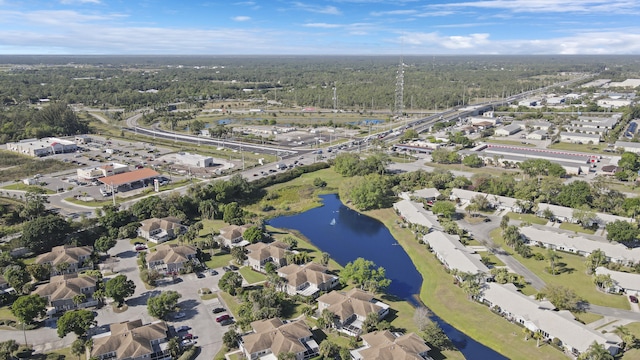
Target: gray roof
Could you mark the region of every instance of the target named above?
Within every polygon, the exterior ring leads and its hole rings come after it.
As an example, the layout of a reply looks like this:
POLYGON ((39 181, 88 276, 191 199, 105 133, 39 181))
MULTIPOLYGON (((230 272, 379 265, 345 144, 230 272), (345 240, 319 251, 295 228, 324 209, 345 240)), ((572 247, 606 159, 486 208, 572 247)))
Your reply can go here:
POLYGON ((640 274, 635 274, 629 273, 610 270, 604 267, 598 267, 595 271, 597 275, 610 275, 611 279, 615 281, 618 286, 627 290, 631 290, 640 291, 640 274))
POLYGON ((593 240, 580 236, 575 236, 570 234, 557 232, 548 230, 542 230, 532 227, 522 227, 519 232, 532 241, 564 247, 568 251, 590 253, 598 249, 602 250, 607 256, 618 261, 629 262, 636 262, 640 261, 640 248, 630 249, 623 245, 618 243, 602 242, 593 240))
POLYGON ((434 231, 424 236, 423 239, 430 247, 433 251, 439 255, 450 269, 455 269, 461 272, 474 274, 481 273, 488 273, 489 269, 481 262, 480 255, 474 253, 473 250, 467 249, 459 240, 458 235, 451 235, 438 231, 434 231))
POLYGON ((462 200, 469 201, 476 196, 480 195, 487 199, 490 203, 494 205, 499 206, 499 205, 508 207, 515 208, 516 206, 517 199, 509 197, 489 194, 462 189, 453 188, 450 194, 462 200))
POLYGON ((620 141, 616 141, 615 143, 615 147, 636 148, 640 148, 640 143, 636 142, 630 142, 620 141))
POLYGON ((503 285, 495 283, 486 283, 481 297, 491 302, 492 306, 498 305, 503 312, 507 312, 524 320, 526 327, 533 331, 542 330, 549 334, 550 338, 556 337, 562 341, 564 345, 572 347, 581 352, 586 351, 593 342, 604 345, 606 348, 615 347, 623 341, 613 333, 604 334, 589 328, 575 320, 572 314, 567 311, 554 311, 553 305, 547 302, 539 302, 517 291, 513 284, 503 285))
POLYGON ((439 224, 436 217, 430 214, 425 210, 421 204, 407 200, 402 200, 398 202, 393 204, 393 206, 406 221, 413 224, 416 224, 430 228, 439 227, 439 224))
MULTIPOLYGON (((538 203, 538 212, 541 212, 548 208, 555 216, 559 217, 563 217, 569 219, 573 219, 574 208, 560 206, 546 203, 538 203)), ((598 223, 605 223, 617 221, 621 221, 634 222, 634 218, 625 217, 603 213, 596 212, 595 215, 596 219, 593 219, 598 223)))
POLYGON ((569 132, 561 132, 560 135, 562 137, 579 138, 583 138, 591 140, 600 139, 600 135, 594 134, 577 133, 569 132))
POLYGON ((496 131, 499 130, 505 130, 509 132, 512 132, 518 130, 518 131, 522 129, 521 128, 519 124, 510 124, 496 129, 496 131))
POLYGON ((435 188, 426 188, 424 189, 417 190, 412 193, 412 194, 418 197, 429 198, 435 198, 439 196, 440 192, 435 188))

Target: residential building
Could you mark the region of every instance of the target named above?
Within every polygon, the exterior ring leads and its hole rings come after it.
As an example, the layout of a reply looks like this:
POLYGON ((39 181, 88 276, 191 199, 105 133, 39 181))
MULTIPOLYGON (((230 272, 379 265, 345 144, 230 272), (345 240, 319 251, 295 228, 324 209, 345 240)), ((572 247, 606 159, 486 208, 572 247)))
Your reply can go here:
POLYGON ((410 196, 414 196, 418 198, 423 199, 427 201, 435 201, 437 197, 438 197, 442 194, 435 188, 426 188, 418 190, 412 192, 410 196))
POLYGON ((240 342, 240 347, 246 359, 255 360, 261 359, 266 360, 277 359, 280 354, 291 353, 295 354, 295 360, 305 360, 317 356, 319 348, 309 327, 301 320, 294 321, 285 323, 277 317, 272 319, 255 321, 251 323, 253 332, 243 336, 240 342))
POLYGON ((57 312, 98 305, 98 301, 91 298, 96 289, 96 278, 89 276, 79 276, 76 274, 65 274, 51 277, 50 282, 39 286, 33 293, 46 298, 50 309, 48 313, 52 314, 57 312), (76 296, 84 295, 84 300, 76 305, 76 296))
POLYGON ((328 291, 339 285, 339 277, 328 273, 326 267, 316 263, 311 262, 304 265, 299 265, 293 264, 281 267, 277 272, 278 276, 286 279, 284 291, 291 295, 300 295, 308 297, 314 297, 323 291, 328 291))
POLYGON ((424 226, 430 230, 433 229, 440 229, 440 226, 436 216, 424 209, 422 204, 408 200, 402 200, 393 204, 393 207, 398 215, 406 222, 413 224, 424 226))
POLYGON ((346 293, 341 293, 334 290, 317 298, 318 306, 318 313, 320 314, 326 309, 335 315, 334 325, 338 330, 353 336, 358 336, 361 332, 363 323, 369 313, 377 313, 379 319, 384 318, 389 312, 389 305, 375 299, 373 295, 357 288, 354 288, 346 293))
POLYGON ((463 189, 453 188, 449 199, 456 202, 463 206, 469 204, 474 197, 480 196, 486 199, 490 207, 497 210, 504 210, 519 213, 523 212, 526 201, 522 201, 514 198, 477 192, 463 189))
POLYGON ((27 139, 16 142, 11 142, 6 144, 7 150, 35 157, 41 157, 54 154, 75 152, 77 148, 76 142, 52 137, 53 138, 31 139, 27 139))
POLYGON ((231 225, 224 227, 220 229, 220 234, 218 237, 222 242, 222 246, 230 248, 235 247, 244 247, 250 243, 242 238, 245 231, 253 225, 247 224, 241 226, 235 225, 231 225))
POLYGON ((51 251, 38 256, 35 261, 36 264, 47 265, 51 266, 51 276, 74 273, 81 271, 93 269, 94 265, 91 258, 93 253, 93 247, 89 246, 76 247, 71 245, 63 245, 61 246, 53 247, 51 251))
POLYGON ((460 281, 464 280, 464 274, 479 275, 483 280, 491 278, 490 272, 487 266, 482 263, 481 256, 471 249, 464 246, 460 241, 458 235, 450 235, 440 231, 435 231, 423 236, 424 242, 428 244, 431 250, 445 267, 450 270, 455 270, 455 277, 460 281))
POLYGON ((543 230, 533 227, 528 226, 520 228, 520 232, 523 237, 524 241, 530 245, 537 245, 556 250, 574 253, 586 257, 596 250, 600 250, 605 253, 608 261, 625 265, 632 265, 640 261, 640 248, 635 248, 631 249, 619 243, 604 241, 598 241, 579 236, 547 230, 543 230))
POLYGON ((507 136, 515 134, 521 131, 521 127, 517 124, 511 124, 496 129, 495 131, 495 135, 500 136, 507 136))
POLYGON ((432 349, 426 344, 423 339, 414 333, 405 334, 393 333, 387 330, 382 331, 376 331, 361 335, 363 346, 357 349, 351 351, 351 355, 354 360, 385 360, 392 359, 415 360, 427 360, 432 358, 427 353, 432 349))
MULTIPOLYGON (((574 216, 575 209, 546 203, 538 203, 537 208, 536 215, 543 218, 547 209, 553 214, 553 218, 559 220, 566 222, 576 223, 579 221, 574 216)), ((594 213, 594 218, 590 220, 587 226, 591 226, 596 224, 600 227, 604 227, 608 222, 621 221, 634 222, 635 220, 631 218, 602 213, 594 213)))
POLYGON ((569 354, 575 357, 586 351, 593 342, 600 344, 613 355, 619 351, 622 341, 618 336, 612 333, 603 333, 590 328, 575 320, 571 312, 565 310, 557 311, 553 305, 547 301, 540 302, 517 291, 516 287, 512 284, 501 285, 496 283, 484 283, 481 295, 476 299, 487 305, 493 310, 513 322, 521 325, 533 332, 541 334, 545 341, 557 340, 562 348, 569 354))
POLYGON ((618 293, 623 292, 629 295, 633 295, 638 296, 640 293, 640 274, 636 274, 624 272, 610 270, 604 267, 599 267, 595 270, 596 275, 609 275, 614 283, 613 287, 610 289, 605 289, 613 293, 618 293))
POLYGON ((141 225, 138 229, 138 236, 157 244, 170 240, 187 231, 187 227, 181 224, 181 222, 178 218, 170 217, 163 218, 153 218, 141 221, 141 225))
POLYGON ((110 324, 110 332, 97 335, 92 338, 93 344, 91 348, 87 350, 87 357, 96 358, 100 360, 108 360, 112 359, 125 360, 157 360, 172 359, 167 347, 168 333, 168 327, 164 321, 157 321, 149 324, 143 325, 141 320, 133 320, 119 323, 110 324))
POLYGON ((289 245, 279 241, 275 241, 271 243, 256 242, 257 243, 246 246, 248 260, 248 264, 254 271, 265 272, 264 266, 269 262, 273 263, 278 269, 286 264, 286 255, 289 249, 289 245))
POLYGON ((169 244, 162 244, 153 248, 146 257, 147 264, 150 269, 154 269, 164 273, 177 273, 183 270, 186 263, 190 261, 197 261, 197 249, 193 246, 189 245, 169 244))

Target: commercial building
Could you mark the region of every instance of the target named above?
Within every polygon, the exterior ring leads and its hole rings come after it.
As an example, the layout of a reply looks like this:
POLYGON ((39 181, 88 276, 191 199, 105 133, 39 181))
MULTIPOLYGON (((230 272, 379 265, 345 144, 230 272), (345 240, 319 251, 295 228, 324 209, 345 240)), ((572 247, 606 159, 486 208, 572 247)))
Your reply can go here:
POLYGON ((534 130, 549 130, 554 124, 548 121, 544 120, 535 120, 531 119, 531 120, 518 121, 514 121, 510 124, 516 124, 523 130, 533 129, 534 130))
POLYGON ((202 156, 203 155, 194 154, 186 152, 181 152, 174 155, 175 161, 183 165, 187 166, 198 167, 202 168, 209 167, 214 165, 212 157, 202 156))
POLYGON ((640 143, 638 142, 634 142, 616 141, 614 146, 615 150, 623 149, 625 152, 629 152, 636 153, 636 154, 640 153, 640 143))
POLYGON ((147 168, 140 169, 98 179, 105 187, 108 192, 124 188, 129 189, 136 185, 146 186, 151 184, 152 181, 160 176, 160 174, 154 170, 147 168))
POLYGON ((517 133, 522 130, 519 124, 512 124, 501 127, 495 130, 495 135, 500 136, 508 136, 517 133))
POLYGON ((44 138, 40 139, 27 139, 16 142, 7 143, 7 150, 34 157, 41 157, 56 154, 73 152, 77 151, 77 146, 75 142, 56 138, 44 138))
POLYGON ((547 138, 548 134, 547 135, 547 130, 536 130, 526 135, 526 139, 533 140, 543 140, 547 138))
POLYGON ((570 132, 560 132, 560 141, 563 142, 583 144, 598 144, 601 140, 600 135, 594 134, 590 134, 570 132))
POLYGON ((85 180, 89 181, 104 177, 115 175, 127 172, 129 171, 129 166, 127 165, 115 163, 111 163, 109 164, 103 165, 81 169, 77 169, 77 176, 78 180, 85 180))

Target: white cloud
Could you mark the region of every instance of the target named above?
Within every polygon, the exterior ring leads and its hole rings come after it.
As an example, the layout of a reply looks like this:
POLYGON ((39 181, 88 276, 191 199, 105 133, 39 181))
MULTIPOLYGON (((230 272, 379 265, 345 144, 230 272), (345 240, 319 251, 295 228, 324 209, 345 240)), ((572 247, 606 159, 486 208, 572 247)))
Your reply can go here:
POLYGON ((321 23, 307 23, 303 25, 304 27, 315 28, 325 28, 323 29, 339 28, 344 27, 344 25, 337 24, 321 23))
POLYGON ((67 5, 80 4, 90 3, 95 4, 100 4, 101 2, 101 0, 60 0, 60 3, 63 4, 67 5))
POLYGON ((404 10, 397 10, 385 11, 371 12, 370 15, 373 16, 385 16, 406 15, 412 15, 416 13, 417 11, 415 10, 408 9, 404 10))
POLYGON ((232 17, 232 19, 233 21, 242 22, 251 20, 251 17, 247 16, 234 16, 236 17, 232 17))
POLYGON ((486 9, 507 10, 518 13, 528 12, 535 13, 608 13, 617 12, 628 13, 631 11, 635 12, 639 10, 640 5, 637 0, 620 0, 616 1, 604 0, 487 0, 483 1, 470 1, 454 3, 438 4, 433 4, 427 7, 432 8, 456 9, 465 8, 475 8, 486 9))
POLYGON ((299 9, 310 12, 317 13, 332 15, 340 15, 342 14, 340 10, 334 6, 321 6, 308 4, 300 2, 293 2, 294 6, 299 9))

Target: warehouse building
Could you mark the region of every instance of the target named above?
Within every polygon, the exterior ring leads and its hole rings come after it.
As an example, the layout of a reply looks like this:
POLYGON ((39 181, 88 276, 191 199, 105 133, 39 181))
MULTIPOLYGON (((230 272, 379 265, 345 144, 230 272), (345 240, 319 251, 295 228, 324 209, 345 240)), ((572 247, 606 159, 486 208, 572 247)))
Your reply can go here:
POLYGON ((563 142, 582 144, 598 144, 600 141, 600 135, 592 134, 577 133, 565 132, 560 132, 560 141, 563 142))
POLYGON ((500 136, 507 136, 512 135, 521 131, 521 127, 517 124, 511 124, 502 127, 495 130, 495 135, 500 136))
POLYGON ((615 150, 622 149, 626 152, 639 153, 640 153, 640 143, 634 142, 616 141, 615 144, 615 150))
POLYGON ((526 135, 526 139, 533 140, 543 140, 547 138, 547 131, 545 130, 536 130, 526 135))
POLYGON ((185 152, 180 152, 173 156, 176 162, 186 166, 197 167, 205 168, 206 167, 214 166, 213 158, 196 154, 185 152))
POLYGON ((54 154, 75 152, 78 148, 75 142, 56 138, 43 138, 41 139, 27 139, 17 142, 7 143, 7 150, 34 157, 40 157, 54 154))

